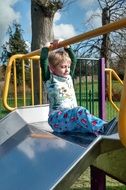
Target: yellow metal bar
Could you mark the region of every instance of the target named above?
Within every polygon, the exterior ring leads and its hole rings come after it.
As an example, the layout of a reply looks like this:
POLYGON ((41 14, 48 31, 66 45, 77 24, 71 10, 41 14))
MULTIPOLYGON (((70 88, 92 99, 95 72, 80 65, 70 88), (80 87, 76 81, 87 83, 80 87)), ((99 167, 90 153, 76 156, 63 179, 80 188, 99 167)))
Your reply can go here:
POLYGON ((109 76, 109 97, 111 101, 112 99, 112 71, 110 69, 109 76))
POLYGON ((5 82, 3 91, 3 95, 2 99, 4 107, 10 111, 14 110, 16 108, 14 107, 10 107, 7 102, 7 100, 9 89, 10 80, 11 76, 11 72, 13 61, 18 58, 23 58, 21 57, 25 55, 23 54, 17 54, 19 55, 14 55, 10 58, 6 69, 5 78, 5 82))
MULTIPOLYGON (((119 19, 121 20, 111 23, 110 23, 98 28, 82 34, 76 36, 63 41, 59 43, 59 44, 58 48, 63 47, 67 45, 78 43, 78 42, 86 40, 92 38, 105 34, 109 32, 110 32, 126 27, 126 18, 122 19, 119 19)), ((27 58, 32 56, 39 55, 41 50, 42 49, 37 49, 39 50, 32 51, 32 52, 25 55, 24 56, 24 57, 28 57, 27 58)), ((50 50, 52 50, 55 48, 50 48, 50 50)))
POLYGON ((40 100, 40 104, 42 104, 42 73, 41 66, 39 71, 41 72, 39 72, 40 84, 40 89, 39 94, 40 100))
POLYGON ((31 69, 31 87, 32 101, 32 105, 34 105, 34 87, 33 74, 33 63, 31 59, 30 63, 31 69))
POLYGON ((26 106, 26 88, 25 75, 25 63, 23 58, 22 63, 22 71, 23 85, 23 105, 26 106))
POLYGON ((113 101, 112 98, 112 72, 114 72, 110 69, 109 68, 110 73, 109 71, 109 99, 112 105, 116 110, 117 111, 119 111, 119 109, 113 101))
POLYGON ((14 59, 13 63, 14 75, 14 103, 16 109, 17 107, 17 80, 16 67, 16 63, 14 59))
POLYGON ((119 112, 119 109, 115 103, 113 102, 112 97, 112 75, 119 81, 122 86, 123 84, 123 82, 116 73, 113 69, 107 68, 106 67, 105 72, 107 72, 109 75, 109 100, 113 107, 113 108, 117 109, 115 110, 119 112))
POLYGON ((122 86, 123 84, 123 82, 114 70, 109 68, 105 68, 105 71, 109 73, 110 71, 114 77, 121 83, 122 86))

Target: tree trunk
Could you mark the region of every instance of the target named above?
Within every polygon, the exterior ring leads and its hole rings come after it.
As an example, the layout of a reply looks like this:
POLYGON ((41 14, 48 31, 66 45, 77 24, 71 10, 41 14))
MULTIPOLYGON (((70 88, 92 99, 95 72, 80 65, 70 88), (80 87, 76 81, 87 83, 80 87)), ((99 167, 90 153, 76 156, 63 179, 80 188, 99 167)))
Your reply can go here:
MULTIPOLYGON (((110 42, 109 33, 105 34, 103 36, 101 47, 101 57, 104 57, 105 59, 105 67, 108 68, 109 66, 109 59, 110 57, 109 52, 110 42)), ((109 24, 110 22, 110 18, 109 13, 108 9, 109 10, 106 6, 102 11, 102 25, 109 24)), ((108 92, 109 90, 109 83, 108 85, 109 80, 107 76, 107 73, 105 76, 105 94, 106 94, 105 98, 107 99, 109 96, 108 92)))
MULTIPOLYGON (((32 36, 31 51, 33 51, 37 49, 39 49, 48 41, 52 41, 53 39, 53 28, 52 30, 53 24, 53 20, 54 14, 47 16, 43 10, 43 6, 42 6, 36 2, 38 1, 32 0, 31 1, 31 11, 32 29, 32 36)), ((39 104, 39 85, 40 87, 39 80, 39 64, 36 63, 36 61, 34 61, 33 66, 34 75, 33 73, 34 83, 34 99, 35 105, 38 104, 39 104)), ((46 97, 46 95, 43 96, 43 103, 46 103, 47 100, 44 97, 46 97)))
MULTIPOLYGON (((110 42, 109 33, 106 34, 104 34, 102 39, 101 50, 101 57, 104 57, 105 59, 105 61, 106 65, 104 66, 109 67, 109 56, 110 58, 109 52, 110 42)), ((110 22, 110 18, 108 8, 107 7, 103 9, 102 12, 102 25, 109 24, 110 22)))

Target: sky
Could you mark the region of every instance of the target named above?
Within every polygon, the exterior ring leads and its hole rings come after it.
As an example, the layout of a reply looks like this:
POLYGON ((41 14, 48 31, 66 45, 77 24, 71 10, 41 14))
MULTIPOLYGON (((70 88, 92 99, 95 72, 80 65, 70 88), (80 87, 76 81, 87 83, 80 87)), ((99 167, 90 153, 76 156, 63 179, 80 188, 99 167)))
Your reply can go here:
MULTIPOLYGON (((76 36, 80 34, 101 26, 101 21, 99 16, 100 12, 97 0, 76 0, 75 3, 71 4, 66 10, 57 12, 54 17, 53 27, 54 31, 54 35, 56 39, 67 39, 71 37, 76 36)), ((0 0, 0 55, 1 53, 1 47, 8 39, 7 30, 9 25, 11 26, 13 22, 14 21, 15 21, 20 24, 21 24, 21 28, 23 29, 23 35, 24 39, 30 47, 31 39, 31 11, 30 13, 31 7, 31 0, 0 0)))

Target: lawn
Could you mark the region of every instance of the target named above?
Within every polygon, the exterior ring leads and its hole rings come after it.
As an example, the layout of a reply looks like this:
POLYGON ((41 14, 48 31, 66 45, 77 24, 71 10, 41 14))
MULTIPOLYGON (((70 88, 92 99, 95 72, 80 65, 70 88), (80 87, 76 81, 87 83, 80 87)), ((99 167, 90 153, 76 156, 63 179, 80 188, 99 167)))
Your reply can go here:
MULTIPOLYGON (((66 189, 69 190, 90 190, 90 168, 88 168, 78 179, 71 187, 72 188, 66 189)), ((126 185, 123 184, 113 179, 108 176, 106 178, 106 190, 126 190, 126 185)))

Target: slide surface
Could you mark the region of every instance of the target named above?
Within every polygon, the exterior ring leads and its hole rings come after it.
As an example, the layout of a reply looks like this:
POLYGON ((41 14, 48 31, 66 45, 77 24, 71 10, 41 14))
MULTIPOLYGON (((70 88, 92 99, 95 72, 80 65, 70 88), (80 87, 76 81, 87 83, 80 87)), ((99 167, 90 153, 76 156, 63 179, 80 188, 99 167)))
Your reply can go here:
POLYGON ((100 143, 102 139, 101 135, 98 137, 87 135, 83 136, 82 134, 70 134, 58 135, 52 132, 49 127, 46 121, 35 122, 29 123, 21 116, 20 111, 15 111, 0 122, 0 174, 0 188, 3 190, 11 190, 9 189, 18 190, 41 190, 62 189, 71 185, 74 181, 92 162, 100 153, 100 143))

